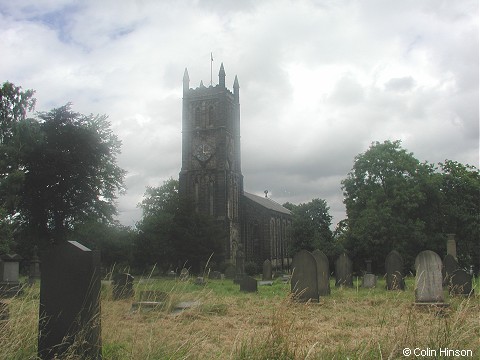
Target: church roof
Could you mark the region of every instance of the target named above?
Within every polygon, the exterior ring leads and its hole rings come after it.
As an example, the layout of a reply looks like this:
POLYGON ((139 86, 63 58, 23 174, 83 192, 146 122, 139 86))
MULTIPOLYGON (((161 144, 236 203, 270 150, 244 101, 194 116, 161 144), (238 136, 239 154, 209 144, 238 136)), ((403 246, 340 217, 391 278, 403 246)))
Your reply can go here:
POLYGON ((244 192, 244 196, 254 202, 270 210, 271 210, 286 214, 291 214, 290 210, 287 209, 278 203, 268 198, 256 195, 250 193, 244 192))

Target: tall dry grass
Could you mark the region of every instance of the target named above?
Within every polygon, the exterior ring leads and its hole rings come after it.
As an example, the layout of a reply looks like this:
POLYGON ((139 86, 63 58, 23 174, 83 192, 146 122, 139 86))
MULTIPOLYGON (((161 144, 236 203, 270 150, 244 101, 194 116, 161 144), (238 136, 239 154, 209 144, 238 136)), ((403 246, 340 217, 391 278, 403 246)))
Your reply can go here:
MULTIPOLYGON (((406 291, 387 292, 381 280, 376 289, 332 289, 332 296, 321 298, 319 303, 296 304, 289 297, 289 286, 276 281, 273 287, 260 287, 257 294, 240 293, 238 287, 229 280, 212 280, 203 288, 190 283, 164 279, 146 279, 136 283, 135 290, 158 290, 168 292, 170 298, 166 307, 155 311, 131 312, 132 300, 112 301, 110 287, 102 286, 102 338, 104 359, 272 359, 405 359, 402 353, 403 348, 427 348, 472 349, 475 358, 480 358, 480 303, 478 295, 468 298, 447 298, 450 306, 442 312, 429 307, 421 308, 415 307, 412 280, 406 291), (176 314, 170 311, 177 302, 186 300, 200 301, 200 306, 176 314)), ((3 324, 0 333, 0 359, 35 359, 38 315, 38 287, 33 287, 23 296, 10 300, 10 320, 3 324)))

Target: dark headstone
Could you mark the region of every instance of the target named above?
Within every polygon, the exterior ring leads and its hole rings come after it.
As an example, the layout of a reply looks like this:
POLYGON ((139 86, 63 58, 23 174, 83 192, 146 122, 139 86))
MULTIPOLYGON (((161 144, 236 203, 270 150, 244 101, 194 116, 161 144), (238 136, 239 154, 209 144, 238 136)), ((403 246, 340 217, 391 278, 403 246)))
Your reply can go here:
POLYGON ((272 264, 270 260, 268 259, 266 259, 263 263, 262 280, 264 281, 268 281, 272 280, 272 264))
POLYGON ((444 300, 442 281, 442 262, 439 256, 434 251, 426 250, 418 254, 415 260, 416 277, 415 280, 415 301, 418 303, 434 303, 443 304, 444 300))
POLYGON ((221 279, 221 273, 218 271, 211 271, 209 274, 209 279, 221 279))
POLYGON ((235 266, 230 264, 230 265, 227 266, 224 273, 226 279, 232 279, 232 281, 235 277, 235 266))
POLYGON ((369 273, 365 273, 362 280, 362 287, 365 288, 375 288, 376 286, 377 279, 376 275, 369 273))
POLYGON ((473 295, 472 282, 472 276, 468 272, 463 269, 457 269, 451 275, 449 279, 449 291, 451 295, 462 295, 466 296, 473 295))
POLYGON ((448 254, 444 257, 442 271, 443 285, 447 287, 450 283, 450 278, 453 274, 459 267, 457 262, 454 256, 450 254, 448 254))
POLYGON ((346 253, 341 254, 335 263, 335 275, 336 279, 335 286, 342 286, 353 287, 352 266, 352 262, 346 253))
POLYGON ((371 274, 372 272, 372 260, 365 260, 366 266, 366 274, 371 274))
POLYGON ((78 357, 92 359, 101 359, 100 289, 101 274, 100 269, 100 253, 89 249, 74 241, 69 241, 56 246, 42 256, 42 270, 40 286, 39 328, 38 349, 38 356, 42 359, 62 358, 68 352, 73 351, 78 357))
POLYGON ((240 291, 245 292, 257 292, 258 290, 257 284, 257 280, 252 277, 245 275, 240 282, 240 291))
POLYGON ((238 246, 236 253, 235 274, 234 283, 239 284, 245 275, 245 254, 243 250, 243 244, 239 243, 238 246))
POLYGON ((400 254, 397 251, 393 250, 387 255, 385 262, 386 278, 386 286, 387 290, 405 290, 405 285, 403 272, 404 270, 404 265, 403 260, 400 254))
POLYGON ((134 296, 134 292, 133 285, 134 277, 127 273, 118 273, 113 276, 113 299, 115 300, 126 299, 130 298, 134 296))
POLYGON ((300 302, 313 301, 319 301, 319 296, 317 276, 317 265, 314 256, 309 252, 305 250, 302 250, 294 256, 292 263, 292 269, 293 271, 291 281, 291 291, 295 300, 300 302))
POLYGON ((312 252, 312 254, 316 260, 317 270, 317 279, 319 295, 324 296, 330 295, 331 291, 330 288, 329 271, 330 273, 329 262, 327 256, 321 251, 317 249, 312 252))

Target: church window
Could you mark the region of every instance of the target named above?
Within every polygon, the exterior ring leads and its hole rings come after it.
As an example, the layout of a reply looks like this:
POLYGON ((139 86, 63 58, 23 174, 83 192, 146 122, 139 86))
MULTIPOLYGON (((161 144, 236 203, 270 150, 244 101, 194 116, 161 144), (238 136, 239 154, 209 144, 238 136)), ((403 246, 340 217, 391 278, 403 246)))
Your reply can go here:
POLYGON ((200 107, 197 107, 195 110, 195 127, 199 128, 200 126, 201 128, 201 111, 200 107))
POLYGON ((215 116, 214 107, 212 106, 209 107, 208 116, 208 126, 213 126, 215 121, 215 116))
POLYGON ((215 180, 211 179, 209 185, 209 212, 211 216, 214 216, 214 181, 215 180))

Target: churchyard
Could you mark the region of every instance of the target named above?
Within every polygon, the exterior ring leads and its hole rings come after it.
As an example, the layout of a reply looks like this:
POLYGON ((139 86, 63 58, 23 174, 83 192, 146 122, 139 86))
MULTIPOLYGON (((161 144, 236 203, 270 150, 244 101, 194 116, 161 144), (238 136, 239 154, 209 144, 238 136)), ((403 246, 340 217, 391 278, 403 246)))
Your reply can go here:
MULTIPOLYGON (((124 297, 115 293, 111 275, 101 282, 101 330, 103 359, 347 359, 406 359, 402 352, 404 348, 437 351, 436 359, 447 358, 438 355, 438 349, 471 350, 475 359, 480 355, 480 300, 478 295, 479 281, 475 280, 475 295, 469 297, 453 296, 444 290, 444 299, 450 306, 443 308, 432 306, 415 306, 415 277, 406 277, 405 290, 386 291, 386 278, 378 277, 374 288, 362 288, 362 279, 353 275, 352 287, 336 287, 334 278, 330 278, 330 295, 320 296, 318 302, 299 302, 292 299, 291 284, 279 275, 270 282, 260 283, 261 275, 256 277, 259 285, 256 292, 240 291, 240 286, 231 279, 207 279, 199 285, 195 275, 175 276, 135 276, 132 285, 133 292, 127 291, 124 297), (151 300, 157 300, 158 306, 143 306, 151 300)), ((26 287, 21 295, 5 300, 8 307, 8 318, 0 321, 0 345, 2 359, 35 359, 37 354, 38 323, 40 287, 37 281, 30 287, 26 287)), ((78 359, 67 354, 65 358, 78 359)))

